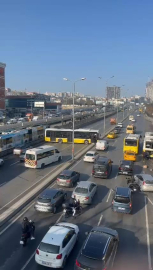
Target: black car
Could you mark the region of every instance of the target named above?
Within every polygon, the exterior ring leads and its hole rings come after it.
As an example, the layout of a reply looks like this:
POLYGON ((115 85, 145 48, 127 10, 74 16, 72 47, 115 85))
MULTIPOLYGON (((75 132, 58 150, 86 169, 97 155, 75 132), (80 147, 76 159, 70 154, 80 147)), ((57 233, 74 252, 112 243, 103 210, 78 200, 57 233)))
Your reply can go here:
POLYGON ((83 269, 98 270, 109 269, 113 267, 112 265, 114 261, 116 254, 118 246, 119 239, 117 231, 106 227, 94 227, 89 234, 78 255, 76 261, 74 270, 85 270, 83 269))
POLYGON ((42 192, 40 196, 39 196, 35 205, 35 209, 40 212, 49 212, 56 213, 57 207, 61 206, 66 199, 67 197, 67 193, 65 191, 58 189, 54 189, 48 188, 42 192))
POLYGON ((119 165, 118 172, 119 176, 120 174, 123 175, 131 175, 129 176, 133 175, 133 169, 134 165, 133 161, 123 160, 121 160, 119 165))
POLYGON ((98 157, 95 161, 93 166, 92 175, 95 177, 104 178, 108 178, 110 175, 112 170, 112 166, 113 160, 112 162, 109 158, 102 156, 98 156, 98 157))
POLYGON ((119 134, 120 133, 120 129, 116 128, 115 127, 114 132, 115 134, 119 134))

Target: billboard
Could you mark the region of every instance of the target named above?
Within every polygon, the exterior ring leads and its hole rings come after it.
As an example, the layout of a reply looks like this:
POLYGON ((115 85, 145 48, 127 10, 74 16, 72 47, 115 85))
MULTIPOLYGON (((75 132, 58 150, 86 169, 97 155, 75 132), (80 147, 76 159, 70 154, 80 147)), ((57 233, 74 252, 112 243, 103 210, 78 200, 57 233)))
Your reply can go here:
POLYGON ((44 102, 34 102, 34 107, 37 107, 44 108, 45 106, 44 102))

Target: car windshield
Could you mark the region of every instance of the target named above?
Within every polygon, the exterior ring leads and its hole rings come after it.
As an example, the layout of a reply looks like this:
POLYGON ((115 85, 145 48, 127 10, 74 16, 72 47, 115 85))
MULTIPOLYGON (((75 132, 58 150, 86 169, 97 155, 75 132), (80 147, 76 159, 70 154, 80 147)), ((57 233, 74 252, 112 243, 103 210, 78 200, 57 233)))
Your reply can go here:
POLYGON ((33 160, 35 160, 35 155, 33 154, 26 154, 26 159, 33 160))
POLYGON ((68 175, 62 175, 62 174, 58 177, 61 179, 69 179, 71 177, 68 175))
POLYGON ((153 149, 153 142, 147 142, 146 140, 146 148, 148 148, 153 149))
POLYGON ((93 153, 87 153, 86 156, 91 157, 95 156, 94 155, 93 153))
POLYGON ((41 242, 39 246, 39 250, 40 250, 47 253, 58 254, 59 252, 60 247, 56 245, 49 244, 41 242))
POLYGON ((77 187, 75 190, 76 193, 83 194, 87 194, 88 193, 88 189, 86 188, 81 187, 77 187))
POLYGON ((114 201, 118 203, 122 203, 126 204, 130 203, 130 201, 129 197, 116 196, 114 199, 114 201))

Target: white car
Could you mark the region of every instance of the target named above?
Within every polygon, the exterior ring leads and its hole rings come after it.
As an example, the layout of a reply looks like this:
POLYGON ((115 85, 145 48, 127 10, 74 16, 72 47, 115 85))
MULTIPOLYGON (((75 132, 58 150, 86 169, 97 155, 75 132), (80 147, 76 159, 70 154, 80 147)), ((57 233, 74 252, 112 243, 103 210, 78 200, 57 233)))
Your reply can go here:
POLYGON ((133 122, 136 122, 136 120, 134 119, 130 120, 133 122))
POLYGON ((88 151, 85 155, 83 159, 85 162, 92 162, 93 163, 97 157, 98 155, 99 154, 95 151, 88 151))
POLYGON ((139 113, 138 115, 137 113, 137 117, 140 117, 139 113))
POLYGON ((0 159, 0 165, 1 167, 4 163, 4 160, 2 159, 0 159))
POLYGON ((40 265, 52 268, 64 268, 65 265, 68 257, 73 248, 78 240, 79 230, 78 226, 74 224, 68 223, 62 222, 64 223, 59 223, 51 227, 42 240, 38 247, 36 251, 35 258, 36 263, 40 265))
POLYGON ((116 125, 122 128, 123 127, 123 123, 119 123, 116 125))

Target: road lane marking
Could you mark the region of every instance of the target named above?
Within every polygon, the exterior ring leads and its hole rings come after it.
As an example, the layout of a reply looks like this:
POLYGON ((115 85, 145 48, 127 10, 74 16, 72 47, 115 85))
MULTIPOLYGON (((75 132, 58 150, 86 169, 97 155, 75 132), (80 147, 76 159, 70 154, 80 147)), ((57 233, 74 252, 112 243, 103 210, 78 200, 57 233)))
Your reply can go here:
POLYGON ((118 174, 115 176, 115 180, 117 178, 118 174))
POLYGON ((101 215, 98 222, 98 225, 99 227, 102 220, 103 216, 101 213, 101 215))
POLYGON ((20 162, 18 161, 16 162, 11 164, 10 166, 12 166, 20 162))
POLYGON ((21 270, 25 270, 27 266, 33 258, 35 255, 35 253, 36 251, 33 253, 32 254, 28 260, 21 269, 21 270))
POLYGON ((0 183, 0 187, 6 184, 6 182, 5 182, 1 184, 0 183))
POLYGON ((64 215, 64 213, 62 213, 58 219, 55 224, 59 223, 61 219, 64 215))
POLYGON ((148 197, 149 202, 153 205, 153 203, 148 197))
POLYGON ((148 214, 147 205, 147 197, 146 196, 144 197, 145 201, 145 209, 146 223, 146 227, 147 241, 148 255, 148 262, 149 270, 152 270, 151 259, 150 243, 149 230, 148 214))
POLYGON ((80 160, 75 164, 71 167, 69 168, 72 169, 78 165, 82 160, 83 162, 83 159, 80 160))
POLYGON ((106 202, 108 202, 112 191, 112 189, 110 189, 106 202))
POLYGON ((9 223, 9 225, 5 227, 1 232, 0 230, 0 235, 1 235, 15 223, 20 217, 32 207, 35 203, 34 201, 33 203, 32 203, 18 216, 14 219, 13 219, 11 223, 9 223))

